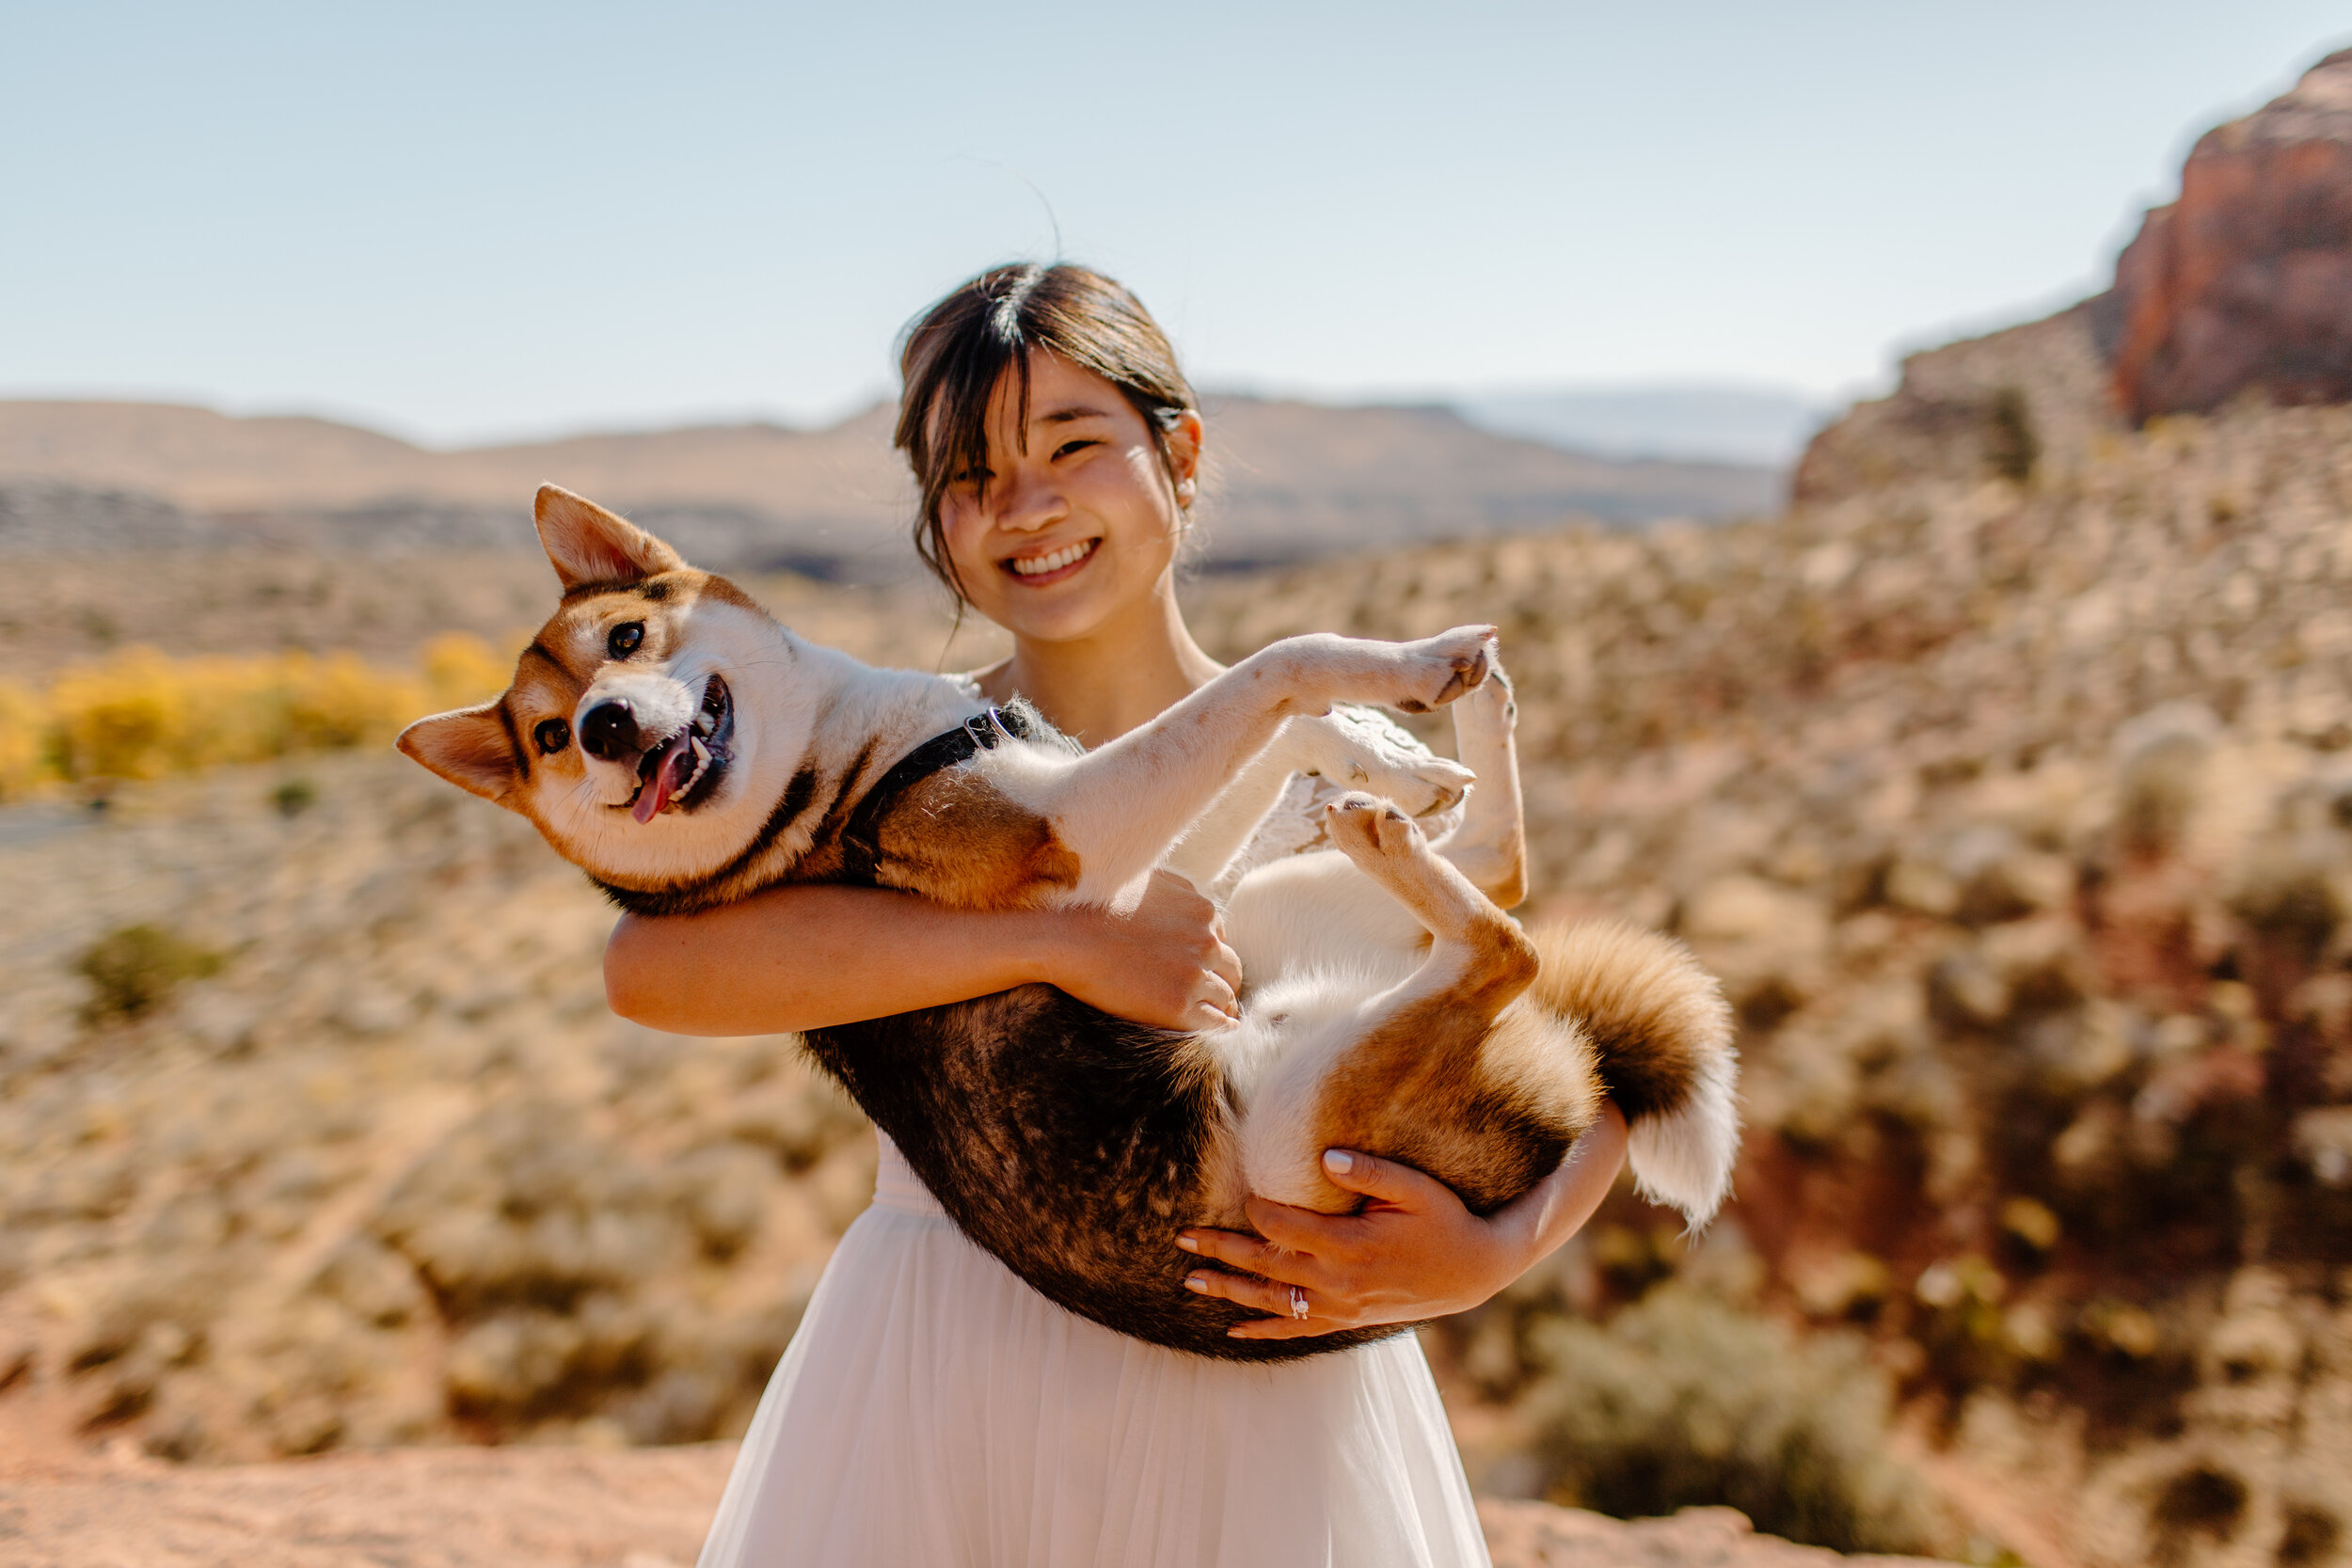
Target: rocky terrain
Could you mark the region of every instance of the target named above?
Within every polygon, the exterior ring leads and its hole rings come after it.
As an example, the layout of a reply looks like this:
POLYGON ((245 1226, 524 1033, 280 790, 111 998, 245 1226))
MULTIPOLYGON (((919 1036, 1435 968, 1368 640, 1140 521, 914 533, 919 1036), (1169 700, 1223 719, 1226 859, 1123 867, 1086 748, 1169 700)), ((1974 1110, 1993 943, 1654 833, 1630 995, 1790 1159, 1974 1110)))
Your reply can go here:
MULTIPOLYGON (((6 565, 12 591, 0 606, 0 656, 9 673, 0 683, 36 683, 132 647, 152 647, 178 657, 287 650, 350 650, 379 665, 405 664, 437 634, 462 631, 511 652, 546 618, 556 581, 543 556, 517 551, 371 560, 294 553, 202 555, 173 562, 168 570, 126 572, 120 562, 84 557, 21 559, 6 565)), ((875 661, 915 668, 961 668, 995 643, 993 628, 975 622, 951 649, 949 603, 926 578, 874 585, 822 582, 788 574, 748 575, 775 613, 805 635, 875 661)))
MULTIPOLYGON (((734 571, 788 570, 838 580, 896 581, 913 574, 904 534, 909 495, 882 406, 818 431, 758 424, 602 435, 502 447, 432 451, 373 431, 311 418, 230 418, 206 409, 155 404, 0 401, 0 557, 118 559, 127 554, 411 558, 429 552, 532 554, 529 498, 551 475, 659 530, 699 562, 734 571)), ((1553 527, 1573 516, 1614 524, 1764 514, 1780 502, 1781 474, 1768 467, 1600 458, 1486 431, 1442 407, 1345 407, 1225 395, 1204 401, 1217 444, 1202 519, 1206 561, 1228 568, 1420 541, 1553 527)))
MULTIPOLYGON (((1519 686, 1540 911, 1613 910, 1675 927, 1724 973, 1744 1017, 1752 1144, 1731 1216, 1688 1256, 1637 1209, 1621 1210, 1525 1300, 1457 1325, 1463 1366, 1522 1413, 1544 1397, 1547 1323, 1642 1293, 1661 1275, 1691 1267, 1826 1328, 1851 1324, 1947 1450, 1998 1471, 2010 1540, 2036 1530, 2081 1560, 2133 1562, 2175 1535, 2198 1561, 2256 1538, 2327 1561, 2339 1549, 2352 1468, 2352 1038, 2339 1022, 2347 810, 2340 813, 2352 645, 2333 641, 2352 562, 2352 410, 2248 410, 2118 438, 2068 479, 1900 486, 1727 534, 1532 541, 1394 559, 1347 585, 1300 576, 1225 611, 1233 645, 1314 624, 1386 633, 1479 612, 1501 619, 1519 686)), ((1541 1420, 1510 1428, 1499 1447, 1544 1442, 1541 1420)))
MULTIPOLYGON (((175 1469, 119 1454, 102 1465, 0 1464, 0 1540, 15 1568, 87 1568, 99 1563, 154 1568, 340 1568, 358 1560, 389 1568, 680 1568, 692 1561, 733 1452, 731 1444, 627 1451, 533 1449, 416 1450, 204 1470, 175 1469)), ((1861 1568, 1898 1568, 1904 1559, 1851 1560, 1751 1532, 1746 1519, 1729 1509, 1692 1509, 1671 1518, 1621 1522, 1582 1511, 1488 1500, 1479 1509, 1497 1568, 1825 1568, 1852 1560, 1861 1568)))

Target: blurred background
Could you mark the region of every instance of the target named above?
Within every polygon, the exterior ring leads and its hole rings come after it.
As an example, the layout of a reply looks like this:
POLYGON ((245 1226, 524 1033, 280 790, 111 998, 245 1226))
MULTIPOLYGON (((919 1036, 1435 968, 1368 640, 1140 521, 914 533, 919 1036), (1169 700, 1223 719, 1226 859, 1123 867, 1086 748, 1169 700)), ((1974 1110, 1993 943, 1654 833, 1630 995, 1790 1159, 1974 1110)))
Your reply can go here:
POLYGON ((1622 1190, 1583 1235, 1497 1302, 1423 1332, 1478 1490, 1634 1516, 1724 1503, 1800 1542, 2050 1567, 2352 1563, 2352 29, 2317 4, 1974 8, 1223 7, 1066 17, 949 8, 83 6, 0 10, 0 1451, 180 1467, 463 1443, 633 1450, 738 1434, 834 1242, 871 1193, 872 1134, 781 1037, 682 1040, 612 1018, 597 967, 611 911, 527 828, 389 753, 407 718, 494 693, 553 595, 526 510, 543 478, 597 497, 745 582, 799 631, 876 661, 960 669, 993 646, 916 576, 888 421, 895 332, 942 290, 1006 258, 1084 260, 1128 280, 1170 329, 1205 400, 1216 479, 1186 609, 1222 657, 1308 629, 1400 636, 1497 621, 1519 692, 1537 919, 1614 911, 1678 932, 1722 973, 1740 1009, 1750 1136, 1733 1207, 1700 1239, 1622 1190))

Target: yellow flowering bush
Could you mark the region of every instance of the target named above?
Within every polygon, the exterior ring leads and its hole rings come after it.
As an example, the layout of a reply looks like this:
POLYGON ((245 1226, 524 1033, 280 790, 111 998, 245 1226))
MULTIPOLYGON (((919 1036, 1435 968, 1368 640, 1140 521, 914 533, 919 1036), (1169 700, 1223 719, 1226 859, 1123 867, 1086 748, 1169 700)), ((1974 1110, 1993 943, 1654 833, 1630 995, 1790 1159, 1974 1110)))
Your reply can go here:
POLYGON ((352 652, 174 657, 139 646, 65 670, 43 690, 0 684, 0 800, 20 799, 45 784, 96 779, 145 779, 227 764, 252 763, 298 752, 354 748, 386 741, 409 721, 427 713, 487 699, 505 686, 512 664, 479 637, 459 633, 435 638, 411 670, 370 665, 352 652))
POLYGON ((0 800, 18 799, 28 793, 51 770, 45 705, 41 696, 28 688, 11 683, 0 683, 0 800))
POLYGON ((455 631, 438 636, 425 644, 420 660, 434 712, 483 702, 503 690, 513 677, 519 645, 502 654, 477 636, 455 631))

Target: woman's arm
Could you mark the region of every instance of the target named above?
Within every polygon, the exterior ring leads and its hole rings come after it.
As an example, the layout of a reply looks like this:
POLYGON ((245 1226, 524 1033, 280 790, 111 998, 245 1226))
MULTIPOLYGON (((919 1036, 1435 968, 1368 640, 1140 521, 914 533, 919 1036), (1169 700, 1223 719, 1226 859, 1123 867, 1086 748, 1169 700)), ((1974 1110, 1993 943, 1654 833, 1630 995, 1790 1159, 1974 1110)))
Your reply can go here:
POLYGON ((781 886, 703 914, 661 917, 623 916, 609 940, 604 967, 609 1004, 616 1013, 650 1027, 686 1035, 745 1035, 814 1029, 965 1000, 1035 981, 1050 983, 1106 1012, 1156 1026, 1200 1030, 1230 1022, 1241 976, 1238 961, 1223 942, 1215 906, 1180 877, 1157 872, 1135 910, 1121 913, 1100 910, 958 911, 895 891, 835 886, 781 886))
POLYGON ((1186 1278, 1190 1288, 1273 1314, 1232 1328, 1234 1338, 1284 1338, 1386 1323, 1417 1322, 1467 1309, 1489 1299, 1581 1228, 1607 1195, 1626 1157, 1627 1125, 1613 1103, 1604 1102, 1603 1114, 1552 1175, 1486 1219, 1471 1214, 1451 1189, 1408 1166, 1351 1151, 1328 1150, 1325 1166, 1332 1182, 1371 1199, 1359 1213, 1334 1216, 1253 1198, 1247 1212, 1263 1238, 1200 1227, 1182 1232, 1178 1245, 1246 1273, 1200 1269, 1186 1278), (1290 1291, 1294 1284, 1307 1291, 1308 1317, 1292 1316, 1290 1291))

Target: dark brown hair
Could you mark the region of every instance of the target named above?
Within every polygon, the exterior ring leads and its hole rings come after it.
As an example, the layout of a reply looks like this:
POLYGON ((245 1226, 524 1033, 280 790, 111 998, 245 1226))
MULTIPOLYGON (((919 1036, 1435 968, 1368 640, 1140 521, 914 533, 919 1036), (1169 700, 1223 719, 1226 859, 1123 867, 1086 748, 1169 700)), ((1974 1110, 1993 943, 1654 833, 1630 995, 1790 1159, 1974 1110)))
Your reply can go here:
POLYGON ((918 555, 961 603, 963 586, 945 546, 940 505, 956 476, 985 467, 987 411, 991 396, 1009 370, 1017 379, 1016 428, 1025 436, 1029 406, 1030 352, 1042 348, 1114 385, 1143 416, 1171 483, 1175 480, 1168 432, 1198 404, 1167 338, 1139 301, 1123 285, 1091 269, 1070 263, 1021 263, 995 267, 969 280, 930 307, 906 329, 900 357, 902 390, 894 444, 905 453, 921 491, 914 538, 918 555))

